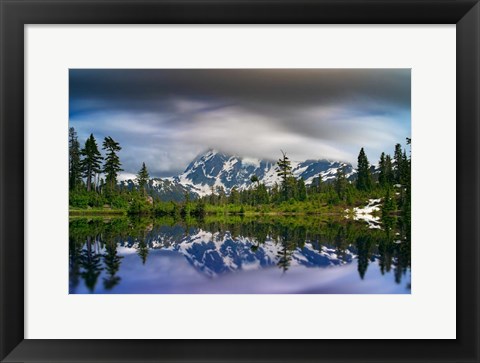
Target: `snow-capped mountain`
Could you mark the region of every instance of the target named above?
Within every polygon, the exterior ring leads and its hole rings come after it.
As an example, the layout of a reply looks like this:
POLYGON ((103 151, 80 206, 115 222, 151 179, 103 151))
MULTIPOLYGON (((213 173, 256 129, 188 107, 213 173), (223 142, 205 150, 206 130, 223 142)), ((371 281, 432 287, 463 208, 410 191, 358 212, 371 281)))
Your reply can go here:
MULTIPOLYGON (((187 192, 193 200, 200 195, 193 191, 191 187, 183 185, 177 181, 172 178, 151 178, 148 184, 149 191, 153 194, 157 196, 164 201, 183 201, 187 192)), ((129 179, 125 181, 126 188, 131 189, 136 186, 136 180, 129 179)))
MULTIPOLYGON (((228 194, 233 187, 241 190, 250 187, 252 184, 251 180, 252 175, 257 175, 260 183, 264 183, 267 187, 271 187, 276 183, 280 183, 280 179, 275 170, 276 166, 276 161, 247 158, 243 158, 238 156, 225 154, 215 150, 210 150, 194 159, 183 173, 173 179, 173 180, 201 196, 210 194, 213 187, 223 187, 228 194)), ((321 160, 307 160, 302 162, 294 161, 291 162, 293 175, 297 178, 303 178, 308 186, 316 176, 321 175, 324 181, 335 178, 339 168, 345 167, 348 177, 355 172, 350 164, 335 161, 321 160)))
MULTIPOLYGON (((209 150, 192 161, 183 173, 174 179, 180 184, 190 188, 201 196, 210 194, 213 187, 223 187, 227 193, 234 187, 241 190, 247 188, 252 184, 251 179, 251 175, 256 175, 261 183, 264 183, 267 187, 271 187, 276 183, 280 183, 280 179, 276 173, 276 161, 247 158, 224 154, 215 150, 209 150)), ((303 178, 308 186, 315 178, 321 173, 323 181, 334 178, 339 168, 345 167, 347 175, 353 174, 353 167, 349 164, 324 160, 308 160, 303 162, 291 161, 293 175, 297 178, 303 178)))
MULTIPOLYGON (((251 179, 252 175, 256 175, 260 183, 264 183, 267 187, 271 187, 276 183, 280 183, 280 179, 275 170, 277 161, 271 160, 263 160, 230 155, 214 150, 210 150, 200 155, 191 162, 182 174, 169 178, 160 179, 156 177, 149 182, 151 190, 165 200, 181 200, 187 191, 193 197, 203 196, 211 194, 212 188, 223 187, 227 195, 234 186, 240 190, 247 188, 252 185, 251 179)), ((314 179, 320 175, 323 181, 333 180, 340 168, 344 167, 348 178, 356 173, 351 164, 336 161, 320 160, 307 160, 305 161, 291 161, 293 175, 297 178, 303 178, 307 185, 311 184, 314 179)), ((126 184, 133 186, 133 181, 129 180, 126 184)))

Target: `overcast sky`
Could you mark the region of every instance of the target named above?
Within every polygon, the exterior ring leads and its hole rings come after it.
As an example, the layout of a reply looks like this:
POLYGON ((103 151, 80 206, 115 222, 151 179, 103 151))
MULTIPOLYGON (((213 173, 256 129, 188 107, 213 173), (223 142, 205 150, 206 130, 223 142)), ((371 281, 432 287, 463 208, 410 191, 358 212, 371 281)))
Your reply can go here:
POLYGON ((102 69, 70 69, 70 125, 77 129, 81 146, 92 132, 100 147, 104 136, 110 136, 121 144, 120 158, 126 173, 136 173, 144 161, 153 177, 171 176, 181 173, 198 154, 210 148, 241 156, 276 160, 280 155, 280 149, 285 150, 292 160, 323 159, 346 161, 355 165, 360 148, 364 147, 371 163, 377 163, 381 152, 393 153, 393 145, 398 142, 404 145, 411 132, 411 90, 410 69, 267 69, 247 70, 211 69, 196 70, 166 69, 112 70, 102 69))

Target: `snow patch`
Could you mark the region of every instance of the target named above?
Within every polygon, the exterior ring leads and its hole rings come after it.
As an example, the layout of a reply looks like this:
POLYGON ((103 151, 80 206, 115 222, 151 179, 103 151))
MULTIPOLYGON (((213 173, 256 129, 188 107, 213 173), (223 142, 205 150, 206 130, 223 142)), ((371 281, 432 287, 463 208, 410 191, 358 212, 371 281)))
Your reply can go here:
MULTIPOLYGON (((371 229, 381 229, 380 222, 380 216, 373 216, 374 212, 380 211, 381 203, 381 199, 369 199, 368 203, 364 208, 357 207, 353 208, 352 213, 353 211, 353 219, 355 220, 362 221, 366 222, 371 229)), ((345 212, 349 213, 350 211, 346 208, 345 212)))

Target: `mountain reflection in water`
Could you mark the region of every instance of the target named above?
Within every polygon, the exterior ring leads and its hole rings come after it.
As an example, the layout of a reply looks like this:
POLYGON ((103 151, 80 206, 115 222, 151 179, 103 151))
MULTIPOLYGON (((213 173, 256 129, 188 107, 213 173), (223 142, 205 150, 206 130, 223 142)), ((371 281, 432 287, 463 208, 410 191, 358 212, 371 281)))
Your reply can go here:
POLYGON ((365 293, 410 293, 410 227, 399 220, 381 229, 370 229, 365 223, 343 220, 326 221, 305 216, 258 217, 252 219, 236 216, 198 220, 178 221, 171 219, 132 219, 124 217, 111 219, 93 218, 75 218, 70 221, 70 276, 69 293, 120 293, 124 294, 181 293, 330 293, 336 294, 365 293))

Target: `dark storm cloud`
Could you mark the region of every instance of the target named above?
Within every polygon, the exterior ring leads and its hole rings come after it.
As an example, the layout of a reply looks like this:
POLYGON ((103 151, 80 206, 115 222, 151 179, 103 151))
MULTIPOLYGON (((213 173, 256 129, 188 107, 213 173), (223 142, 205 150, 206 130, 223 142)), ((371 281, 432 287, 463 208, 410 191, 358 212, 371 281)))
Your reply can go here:
POLYGON ((160 110, 165 111, 171 109, 171 101, 180 96, 189 99, 212 102, 219 105, 231 102, 237 103, 242 102, 262 106, 271 105, 296 108, 311 104, 322 105, 335 103, 339 101, 355 103, 370 101, 401 108, 410 106, 410 70, 401 69, 345 70, 338 69, 310 70, 276 70, 250 69, 234 70, 229 69, 199 70, 190 70, 177 69, 173 70, 70 70, 70 91, 71 112, 92 111, 97 107, 101 109, 108 107, 127 110, 160 110))
POLYGON ((95 131, 101 135, 109 134, 122 140, 128 155, 124 160, 129 169, 142 158, 149 160, 157 174, 164 175, 174 173, 184 168, 187 160, 203 149, 213 147, 236 153, 259 157, 275 157, 280 145, 287 148, 299 158, 333 158, 354 161, 358 148, 364 146, 373 153, 391 147, 389 143, 401 141, 410 134, 410 69, 317 69, 279 70, 249 69, 239 70, 221 69, 177 70, 70 70, 70 121, 82 136, 95 131))

